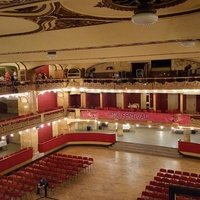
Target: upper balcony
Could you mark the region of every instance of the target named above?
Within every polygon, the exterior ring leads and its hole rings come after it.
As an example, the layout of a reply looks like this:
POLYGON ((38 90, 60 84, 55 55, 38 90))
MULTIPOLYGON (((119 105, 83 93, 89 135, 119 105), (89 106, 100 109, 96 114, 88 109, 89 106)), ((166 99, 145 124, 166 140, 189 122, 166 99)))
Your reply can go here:
POLYGON ((192 76, 188 77, 173 77, 151 78, 91 78, 69 79, 54 79, 40 80, 35 82, 27 81, 6 82, 4 81, 0 82, 0 95, 18 93, 22 93, 31 91, 35 91, 50 90, 56 89, 73 88, 71 87, 80 88, 90 89, 111 90, 148 90, 149 92, 157 90, 192 90, 200 89, 200 76, 192 76))
POLYGON ((65 111, 62 107, 58 107, 58 108, 48 111, 40 113, 36 113, 34 114, 32 113, 24 115, 18 116, 13 117, 8 119, 2 120, 0 120, 0 135, 3 134, 5 134, 11 132, 15 132, 29 128, 33 127, 38 126, 41 124, 53 121, 58 119, 63 118, 66 116, 66 112, 65 111))

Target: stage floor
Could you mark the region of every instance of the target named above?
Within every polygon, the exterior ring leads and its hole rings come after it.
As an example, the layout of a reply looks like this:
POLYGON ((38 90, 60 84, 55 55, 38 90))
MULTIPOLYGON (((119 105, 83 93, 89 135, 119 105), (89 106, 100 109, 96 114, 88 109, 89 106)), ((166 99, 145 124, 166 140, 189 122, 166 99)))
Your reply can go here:
MULTIPOLYGON (((153 145, 170 147, 177 148, 178 142, 179 140, 183 139, 183 134, 173 133, 171 129, 164 129, 162 130, 158 128, 150 128, 138 127, 140 128, 135 128, 134 131, 126 132, 124 132, 123 136, 117 136, 117 141, 130 142, 144 144, 148 144, 153 145)), ((200 143, 200 133, 198 132, 195 134, 191 134, 191 142, 198 143, 200 143)))

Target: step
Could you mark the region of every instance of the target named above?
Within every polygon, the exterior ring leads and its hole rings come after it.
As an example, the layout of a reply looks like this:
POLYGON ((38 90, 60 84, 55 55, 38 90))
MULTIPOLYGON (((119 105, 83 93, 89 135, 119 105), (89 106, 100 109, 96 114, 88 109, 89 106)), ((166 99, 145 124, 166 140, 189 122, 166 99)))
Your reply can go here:
POLYGON ((110 147, 110 149, 114 150, 130 152, 139 153, 150 155, 155 155, 169 157, 181 158, 182 156, 179 154, 177 149, 175 148, 165 147, 161 146, 157 146, 145 144, 132 143, 128 142, 116 142, 115 144, 110 147))

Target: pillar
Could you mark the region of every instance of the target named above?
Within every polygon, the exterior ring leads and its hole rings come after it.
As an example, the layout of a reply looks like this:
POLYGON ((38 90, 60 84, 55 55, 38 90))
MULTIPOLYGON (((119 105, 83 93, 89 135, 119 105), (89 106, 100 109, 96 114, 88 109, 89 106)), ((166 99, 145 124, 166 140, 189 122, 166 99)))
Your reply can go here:
POLYGON ((157 108, 156 107, 156 93, 153 93, 153 109, 155 112, 157 108))
POLYGON ((64 98, 64 92, 57 92, 57 105, 60 106, 64 106, 65 99, 64 98))
POLYGON ((103 93, 100 93, 100 108, 103 108, 103 93))
POLYGON ((117 93, 116 96, 116 104, 118 105, 115 105, 119 108, 125 109, 124 108, 124 93, 117 93))
POLYGON ((52 136, 55 137, 53 136, 58 136, 58 123, 59 122, 56 121, 52 122, 52 136))
POLYGON ((95 119, 93 129, 96 130, 98 130, 98 121, 96 120, 95 119))
POLYGON ((22 131, 20 131, 21 135, 20 133, 20 140, 21 148, 31 147, 33 148, 33 152, 34 154, 38 153, 38 132, 36 128, 32 128, 22 131))
POLYGON ((86 108, 86 94, 87 93, 83 92, 81 94, 81 108, 86 108))
POLYGON ((183 94, 180 94, 179 98, 180 106, 180 113, 183 113, 183 94))
POLYGON ((75 132, 76 131, 79 130, 79 122, 75 122, 74 127, 75 132))
POLYGON ((117 130, 117 136, 123 136, 124 135, 123 130, 122 124, 118 124, 116 125, 117 127, 116 132, 117 130))
POLYGON ((146 93, 141 93, 141 109, 146 109, 146 93))
POLYGON ((69 106, 70 93, 68 92, 64 92, 64 99, 63 106, 64 108, 68 108, 69 106))
POLYGON ((184 129, 183 137, 183 141, 186 142, 190 142, 191 140, 191 130, 189 129, 184 129))

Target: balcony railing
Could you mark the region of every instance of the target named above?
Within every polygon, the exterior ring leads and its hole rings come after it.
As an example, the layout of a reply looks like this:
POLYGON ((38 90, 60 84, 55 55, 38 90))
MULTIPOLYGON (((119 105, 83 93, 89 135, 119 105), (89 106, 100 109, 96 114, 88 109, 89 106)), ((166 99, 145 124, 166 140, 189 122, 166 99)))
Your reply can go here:
POLYGON ((59 108, 61 109, 50 111, 48 112, 43 114, 44 118, 43 117, 44 121, 44 122, 54 120, 65 117, 65 112, 63 108, 59 108))
POLYGON ((45 113, 32 114, 28 115, 19 116, 12 119, 6 120, 1 120, 0 123, 0 134, 5 134, 22 130, 32 127, 37 126, 42 123, 52 121, 61 118, 65 117, 65 112, 63 108, 61 108, 54 110, 45 112, 45 113))
POLYGON ((116 78, 118 79, 112 78, 94 78, 72 79, 55 79, 39 80, 35 82, 27 81, 22 81, 10 82, 0 81, 0 95, 7 94, 15 93, 19 93, 31 91, 39 91, 44 90, 59 89, 69 87, 85 87, 91 89, 142 89, 147 90, 162 89, 196 89, 200 88, 200 76, 195 76, 191 77, 171 77, 149 78, 116 78))

